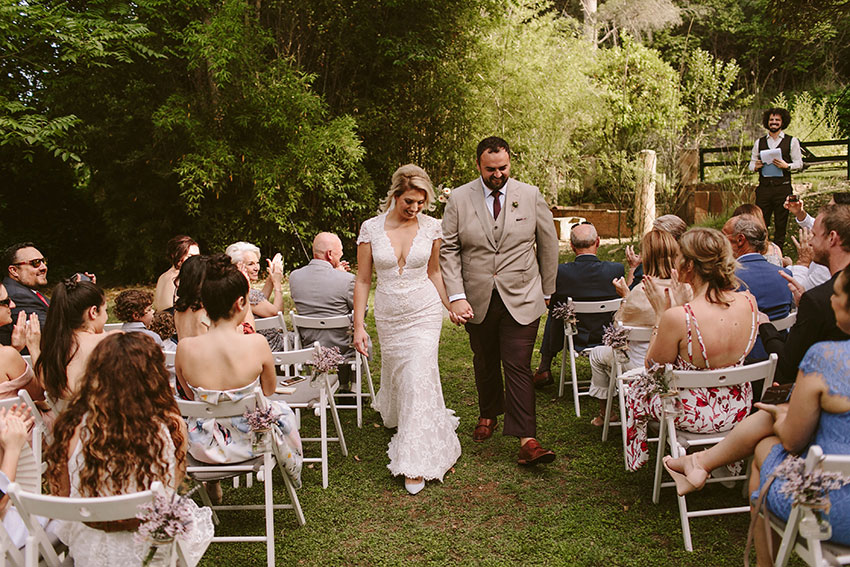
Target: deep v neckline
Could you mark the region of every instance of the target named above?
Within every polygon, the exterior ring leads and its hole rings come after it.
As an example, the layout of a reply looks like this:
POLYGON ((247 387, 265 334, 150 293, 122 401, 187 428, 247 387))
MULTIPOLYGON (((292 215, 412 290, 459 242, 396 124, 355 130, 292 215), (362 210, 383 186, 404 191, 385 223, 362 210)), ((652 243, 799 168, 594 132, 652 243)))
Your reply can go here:
POLYGON ((407 262, 407 258, 409 255, 415 241, 418 236, 422 226, 419 214, 417 214, 416 219, 417 227, 413 237, 406 251, 403 250, 402 253, 398 253, 395 245, 387 230, 386 225, 387 215, 384 216, 382 227, 383 232, 388 241, 397 265, 399 275, 402 275, 407 262))

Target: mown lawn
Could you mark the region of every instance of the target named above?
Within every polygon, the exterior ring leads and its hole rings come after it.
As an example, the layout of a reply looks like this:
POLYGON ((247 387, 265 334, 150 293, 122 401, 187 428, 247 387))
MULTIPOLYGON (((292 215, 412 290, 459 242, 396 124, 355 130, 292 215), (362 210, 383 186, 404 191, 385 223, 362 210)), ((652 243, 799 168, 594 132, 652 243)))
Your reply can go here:
MULTIPOLYGON (((553 387, 537 396, 539 438, 559 456, 552 465, 525 469, 515 464, 517 440, 499 435, 482 444, 472 442, 471 431, 478 416, 470 353, 465 331, 446 322, 442 332, 440 362, 446 403, 461 417, 458 431, 464 453, 443 484, 431 483, 417 497, 407 495, 402 480, 388 475, 386 448, 392 433, 382 427, 377 412, 366 410, 364 427, 358 431, 353 411, 343 411, 342 418, 350 452, 346 459, 337 451, 331 451, 330 487, 322 490, 319 468, 305 468, 300 496, 307 520, 306 526, 298 527, 293 514, 285 510, 275 515, 277 564, 322 565, 400 565, 461 564, 488 565, 740 565, 748 526, 746 515, 696 519, 691 523, 696 553, 687 553, 682 545, 675 495, 666 489, 658 506, 651 503, 652 465, 636 473, 625 473, 618 428, 604 445, 600 440, 600 430, 589 424, 596 401, 584 402, 582 418, 575 418, 571 398, 557 399, 553 387)), ((212 544, 202 565, 263 565, 265 549, 261 544, 212 544)), ((716 484, 692 499, 691 507, 744 502, 740 488, 731 491, 716 484)), ((229 513, 217 533, 232 534, 262 529, 261 515, 229 513)), ((225 490, 225 499, 232 501, 262 497, 257 484, 251 489, 225 490)), ((318 427, 313 416, 304 419, 305 432, 318 427)), ((380 376, 378 348, 372 367, 376 381, 380 376)), ((589 377, 587 361, 581 360, 581 375, 589 377)), ((279 485, 275 492, 283 498, 279 485)))

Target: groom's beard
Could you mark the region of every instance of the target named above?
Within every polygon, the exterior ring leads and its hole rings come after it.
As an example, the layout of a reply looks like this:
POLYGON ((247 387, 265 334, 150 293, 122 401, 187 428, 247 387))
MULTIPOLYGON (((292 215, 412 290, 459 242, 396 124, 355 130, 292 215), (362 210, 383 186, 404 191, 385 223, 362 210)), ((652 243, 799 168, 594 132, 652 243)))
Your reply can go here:
POLYGON ((509 176, 503 176, 499 178, 495 178, 491 176, 490 178, 482 177, 483 182, 486 187, 492 191, 497 190, 501 190, 505 186, 509 176))

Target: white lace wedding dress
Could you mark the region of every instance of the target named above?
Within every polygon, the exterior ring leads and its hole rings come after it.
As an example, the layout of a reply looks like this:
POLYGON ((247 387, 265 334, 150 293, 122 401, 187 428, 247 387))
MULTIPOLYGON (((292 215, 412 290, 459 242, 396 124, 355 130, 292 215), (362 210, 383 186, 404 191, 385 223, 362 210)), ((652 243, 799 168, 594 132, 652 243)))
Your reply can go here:
POLYGON ((434 240, 442 237, 439 220, 418 214, 419 227, 402 268, 385 230, 386 213, 363 222, 357 243, 371 242, 373 262, 377 275, 374 310, 382 360, 380 388, 372 406, 380 412, 385 426, 398 429, 388 445, 389 467, 392 474, 441 480, 460 456, 461 448, 455 431, 459 421, 452 410, 446 409, 441 387, 438 363, 438 348, 443 319, 442 305, 438 292, 428 277, 427 268, 434 240))

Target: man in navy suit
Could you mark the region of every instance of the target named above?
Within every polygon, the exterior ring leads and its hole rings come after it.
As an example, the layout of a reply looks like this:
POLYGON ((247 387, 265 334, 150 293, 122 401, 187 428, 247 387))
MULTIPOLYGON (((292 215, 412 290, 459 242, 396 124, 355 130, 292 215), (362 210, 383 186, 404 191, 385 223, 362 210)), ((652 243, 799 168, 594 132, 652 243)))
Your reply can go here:
MULTIPOLYGON (((47 266, 46 259, 32 242, 22 242, 10 246, 2 253, 2 263, 6 270, 3 284, 9 296, 16 305, 11 311, 13 322, 17 321, 19 311, 25 311, 28 316, 34 312, 39 319, 42 329, 44 327, 49 301, 38 292, 37 288, 47 285, 47 266)), ((0 344, 11 345, 12 324, 0 327, 0 344)))
MULTIPOLYGON (((600 242, 596 229, 589 223, 583 223, 573 227, 570 236, 571 247, 576 255, 575 261, 558 265, 556 290, 551 299, 541 347, 541 362, 534 376, 534 387, 541 388, 552 383, 551 366, 552 359, 563 349, 564 331, 562 322, 552 317, 552 309, 560 303, 566 303, 569 297, 577 301, 600 301, 619 298, 612 281, 624 276, 624 267, 621 263, 601 261, 596 255, 600 242)), ((574 345, 578 350, 601 344, 603 327, 611 322, 613 313, 605 314, 582 314, 578 315, 577 334, 574 338, 574 345)))
MULTIPOLYGON (((768 262, 763 254, 767 248, 767 232, 763 224, 752 215, 739 215, 728 220, 722 230, 730 242, 733 253, 741 266, 734 273, 742 282, 741 289, 747 289, 755 297, 759 310, 767 315, 770 320, 780 319, 788 315, 793 305, 793 297, 786 280, 779 273, 783 272, 790 277, 792 272, 768 262)), ((759 338, 747 358, 750 363, 769 358, 759 338)))

